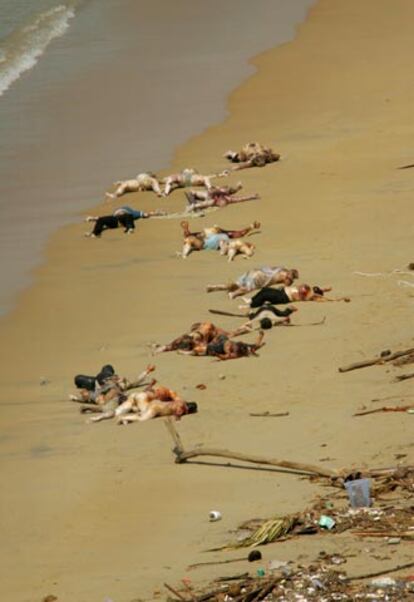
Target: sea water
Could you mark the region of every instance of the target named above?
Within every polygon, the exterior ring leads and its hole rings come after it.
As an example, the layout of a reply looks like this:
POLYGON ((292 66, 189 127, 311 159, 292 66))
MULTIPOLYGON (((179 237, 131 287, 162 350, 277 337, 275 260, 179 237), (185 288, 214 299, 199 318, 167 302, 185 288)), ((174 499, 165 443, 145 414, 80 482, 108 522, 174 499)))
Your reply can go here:
POLYGON ((226 96, 254 70, 248 62, 250 57, 293 38, 296 27, 305 17, 314 0, 207 0, 0 0, 0 314, 11 308, 17 292, 30 284, 32 269, 42 261, 47 237, 60 226, 81 219, 79 214, 103 199, 103 193, 115 180, 133 176, 140 171, 157 170, 167 165, 175 147, 226 116, 226 96))

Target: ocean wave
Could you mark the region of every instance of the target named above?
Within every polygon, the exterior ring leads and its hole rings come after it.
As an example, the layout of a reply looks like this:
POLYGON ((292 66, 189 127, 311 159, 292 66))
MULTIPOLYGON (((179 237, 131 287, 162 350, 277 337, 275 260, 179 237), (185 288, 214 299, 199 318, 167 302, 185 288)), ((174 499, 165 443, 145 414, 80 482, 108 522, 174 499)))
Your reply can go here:
POLYGON ((75 16, 74 8, 70 6, 60 5, 51 9, 33 16, 30 21, 17 28, 0 43, 0 96, 26 71, 31 69, 38 61, 39 57, 43 54, 51 41, 57 37, 62 36, 68 29, 70 20, 75 16))

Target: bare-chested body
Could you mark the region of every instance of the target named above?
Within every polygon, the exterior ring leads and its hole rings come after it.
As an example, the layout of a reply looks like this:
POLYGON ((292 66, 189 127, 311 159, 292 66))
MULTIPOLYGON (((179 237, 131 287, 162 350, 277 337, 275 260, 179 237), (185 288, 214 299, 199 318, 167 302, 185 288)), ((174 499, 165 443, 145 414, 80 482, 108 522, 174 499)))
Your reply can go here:
POLYGON ((235 187, 225 186, 221 187, 213 186, 206 190, 192 190, 186 194, 188 202, 186 210, 189 212, 215 207, 222 208, 232 204, 255 200, 259 198, 258 194, 243 196, 234 196, 242 189, 242 184, 238 183, 235 187))
POLYGON ((282 284, 286 286, 291 285, 299 276, 297 269, 289 269, 285 267, 275 266, 263 266, 263 267, 250 270, 241 275, 235 282, 231 282, 227 284, 207 285, 206 292, 227 291, 231 299, 259 289, 277 284, 282 284))
POLYGON ((190 351, 199 345, 205 344, 206 345, 218 336, 223 335, 228 337, 235 336, 235 332, 230 332, 218 327, 211 322, 205 321, 207 322, 196 323, 192 325, 189 332, 182 335, 173 340, 170 344, 162 345, 156 344, 152 346, 153 353, 160 353, 172 351, 190 351))
POLYGON ((263 341, 264 335, 263 331, 260 331, 256 342, 252 344, 248 344, 241 341, 234 341, 225 335, 219 335, 207 344, 205 343, 201 343, 197 345, 190 351, 181 351, 179 352, 186 355, 203 356, 207 356, 214 357, 220 360, 226 360, 257 355, 257 350, 261 348, 265 343, 263 341))
POLYGON ((276 153, 269 147, 267 147, 256 142, 251 142, 243 146, 241 150, 237 152, 229 150, 223 156, 236 165, 231 168, 233 171, 253 167, 262 167, 269 163, 277 162, 280 158, 280 154, 276 153))
POLYGON ((255 221, 254 223, 247 227, 239 230, 230 230, 224 229, 216 225, 211 227, 205 228, 199 232, 190 232, 188 221, 182 221, 180 224, 183 230, 184 239, 183 248, 180 256, 186 258, 192 251, 200 251, 204 249, 219 250, 221 241, 227 241, 230 239, 238 239, 243 237, 260 228, 260 223, 255 221))
POLYGON ((125 194, 130 192, 145 191, 154 191, 159 197, 164 196, 160 186, 160 184, 155 174, 145 172, 138 174, 135 178, 131 179, 118 181, 113 184, 117 187, 113 193, 106 192, 106 196, 109 198, 114 199, 124 195, 125 194))
POLYGON ((77 393, 69 396, 69 400, 84 404, 88 404, 87 409, 89 410, 91 405, 96 406, 98 412, 108 402, 115 400, 119 400, 125 397, 125 392, 132 389, 142 386, 147 376, 155 370, 155 366, 150 364, 146 368, 136 379, 132 380, 119 376, 115 374, 107 378, 103 384, 96 387, 93 391, 84 388, 78 389, 77 393))
POLYGON ((228 170, 215 174, 204 175, 200 174, 194 168, 185 168, 182 172, 171 175, 163 179, 163 183, 165 184, 164 195, 167 196, 174 190, 178 188, 185 188, 193 186, 196 187, 204 187, 208 190, 212 188, 211 179, 222 177, 228 175, 228 170))
POLYGON ((178 416, 180 411, 185 414, 186 405, 184 401, 176 392, 169 388, 164 386, 155 386, 157 381, 153 380, 150 384, 144 391, 131 393, 121 401, 117 407, 106 407, 96 416, 90 417, 89 422, 98 422, 116 417, 119 418, 131 413, 140 413, 145 412, 149 403, 156 401, 163 404, 165 403, 176 404, 171 406, 165 406, 173 409, 178 416))

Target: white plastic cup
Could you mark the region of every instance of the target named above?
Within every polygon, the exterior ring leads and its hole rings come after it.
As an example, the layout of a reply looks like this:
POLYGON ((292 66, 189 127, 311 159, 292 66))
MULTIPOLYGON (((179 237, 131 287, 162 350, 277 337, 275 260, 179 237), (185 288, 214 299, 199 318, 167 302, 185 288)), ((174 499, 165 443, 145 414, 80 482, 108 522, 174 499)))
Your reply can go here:
POLYGON ((222 519, 222 513, 217 510, 211 510, 209 513, 209 520, 210 522, 214 522, 218 521, 222 519))

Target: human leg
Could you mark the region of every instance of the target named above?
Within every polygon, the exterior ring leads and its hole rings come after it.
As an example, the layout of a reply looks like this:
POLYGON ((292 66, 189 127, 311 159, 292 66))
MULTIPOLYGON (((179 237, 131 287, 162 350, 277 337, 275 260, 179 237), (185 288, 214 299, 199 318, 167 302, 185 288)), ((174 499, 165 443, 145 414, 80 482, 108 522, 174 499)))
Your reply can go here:
POLYGON ((237 287, 238 286, 234 283, 229 283, 227 284, 226 284, 207 285, 206 290, 206 292, 227 291, 231 291, 235 289, 232 287, 237 287))
POLYGON ((126 233, 130 233, 134 231, 135 229, 135 222, 134 218, 132 214, 125 212, 127 213, 120 214, 118 217, 119 224, 123 226, 124 228, 124 232, 126 233))
POLYGON ((152 178, 151 179, 151 188, 153 192, 154 192, 160 197, 164 196, 164 194, 161 189, 158 180, 154 177, 152 178))
POLYGON ((95 237, 99 237, 105 229, 116 229, 118 226, 118 220, 116 217, 108 215, 109 216, 103 216, 98 218, 95 223, 91 235, 95 237))

